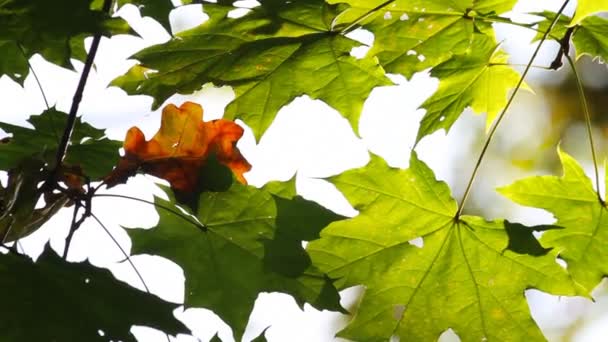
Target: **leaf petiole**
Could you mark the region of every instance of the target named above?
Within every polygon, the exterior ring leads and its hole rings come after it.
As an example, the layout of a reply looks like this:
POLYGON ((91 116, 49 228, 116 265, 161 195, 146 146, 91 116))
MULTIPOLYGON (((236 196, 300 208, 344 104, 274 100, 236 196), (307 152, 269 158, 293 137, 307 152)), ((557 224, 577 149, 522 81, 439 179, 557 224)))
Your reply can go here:
POLYGON ((120 198, 132 200, 152 205, 155 207, 160 208, 175 215, 179 217, 185 221, 195 226, 202 231, 205 232, 209 229, 203 224, 190 219, 189 217, 173 209, 163 205, 150 201, 131 196, 115 194, 94 194, 93 197, 107 197, 120 198))
POLYGON ((498 128, 522 86, 527 75, 532 67, 534 61, 538 55, 543 44, 547 39, 558 21, 561 15, 564 11, 570 0, 565 0, 546 32, 544 32, 543 36, 537 46, 519 80, 506 105, 497 118, 488 135, 484 144, 472 173, 461 201, 458 208, 455 218, 459 219, 463 212, 467 200, 470 194, 472 187, 480 168, 482 162, 486 154, 492 140, 498 128))
POLYGON ((595 179, 596 191, 599 199, 603 206, 605 202, 601 196, 597 155, 595 147, 592 129, 591 118, 589 109, 582 81, 572 57, 565 53, 564 56, 568 62, 573 72, 577 84, 577 88, 580 97, 581 103, 585 117, 586 127, 590 144, 592 156, 594 167, 595 179))

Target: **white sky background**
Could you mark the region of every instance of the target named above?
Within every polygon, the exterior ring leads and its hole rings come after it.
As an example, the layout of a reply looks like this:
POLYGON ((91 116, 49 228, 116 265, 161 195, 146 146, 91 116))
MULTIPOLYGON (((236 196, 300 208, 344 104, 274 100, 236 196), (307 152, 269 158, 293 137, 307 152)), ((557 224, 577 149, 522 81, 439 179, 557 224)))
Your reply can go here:
MULTIPOLYGON (((423 111, 416 109, 436 89, 438 82, 421 72, 408 82, 401 77, 392 77, 398 86, 377 88, 366 102, 360 125, 361 138, 356 137, 346 120, 324 103, 300 97, 281 110, 274 123, 257 146, 249 129, 239 144, 240 149, 254 167, 246 177, 252 185, 259 186, 271 180, 287 180, 297 173, 298 193, 346 216, 357 214, 329 183, 319 179, 367 164, 369 150, 382 156, 393 166, 407 167, 409 156, 423 111)), ((107 84, 135 63, 126 59, 141 48, 167 40, 170 36, 153 20, 139 17, 138 11, 132 5, 120 12, 143 38, 120 36, 102 40, 96 60, 96 70, 91 73, 79 111, 86 121, 99 128, 107 128, 108 136, 121 141, 129 127, 138 125, 150 139, 160 125, 160 111, 150 112, 151 98, 144 96, 128 96, 119 88, 106 88, 107 84)), ((260 294, 243 340, 254 338, 268 325, 267 338, 271 341, 334 341, 333 335, 346 321, 346 317, 333 313, 316 311, 307 304, 302 312, 290 296, 279 294, 260 294)), ((417 149, 420 157, 432 167, 438 178, 446 181, 454 189, 455 197, 459 199, 461 178, 468 178, 476 155, 467 157, 466 164, 460 159, 466 149, 477 137, 472 136, 470 128, 483 126, 485 118, 466 114, 455 125, 449 135, 439 132, 423 140, 417 149)), ((69 256, 70 261, 81 261, 87 258, 95 265, 110 268, 118 278, 142 288, 129 263, 116 263, 124 257, 104 231, 91 220, 77 232, 69 256)), ((131 201, 99 198, 94 201, 94 211, 126 250, 130 250, 130 241, 120 225, 131 227, 154 227, 158 217, 153 207, 131 201)), ((34 79, 30 74, 23 89, 5 76, 0 79, 0 93, 3 99, 2 121, 24 125, 29 116, 43 111, 45 106, 34 79)), ((162 258, 146 256, 132 257, 152 292, 169 301, 183 302, 183 272, 175 264, 162 258)), ((77 72, 58 68, 35 56, 31 61, 49 101, 67 113, 83 64, 75 62, 77 72)), ((543 329, 558 328, 571 321, 573 307, 583 312, 588 305, 587 301, 575 298, 556 298, 530 290, 528 294, 534 316, 543 329)), ((208 310, 191 309, 184 312, 177 310, 177 316, 189 326, 197 338, 205 342, 218 331, 223 341, 233 341, 230 329, 208 310)), ((28 254, 38 255, 42 250, 43 242, 52 235, 51 245, 61 252, 71 217, 71 210, 65 210, 42 229, 21 242, 28 254)), ((221 117, 224 107, 234 97, 230 89, 207 87, 191 96, 174 96, 166 102, 179 105, 186 100, 194 100, 205 108, 205 120, 221 117)), ((513 55, 512 63, 526 63, 534 47, 528 44, 534 33, 523 29, 498 25, 499 39, 505 39, 503 47, 513 55)), ((546 115, 522 126, 514 111, 513 120, 507 120, 502 130, 517 130, 517 139, 531 141, 537 131, 547 124, 547 109, 539 103, 534 110, 546 115)), ((152 194, 161 195, 152 185, 157 179, 139 175, 127 185, 116 186, 111 192, 152 200, 152 194)), ((200 11, 188 6, 172 12, 173 28, 175 33, 205 19, 200 11)), ((552 222, 552 216, 536 210, 512 206, 509 219, 530 224, 552 222)), ((527 0, 517 4, 516 12, 533 11, 548 9, 557 10, 561 2, 546 0, 527 0)), ((599 321, 593 328, 584 329, 576 341, 593 341, 608 334, 607 326, 599 321)), ((133 328, 140 341, 166 341, 165 336, 146 328, 133 328)), ((496 179, 482 176, 476 186, 490 192, 497 185, 509 184, 513 179, 496 179)), ((555 55, 556 45, 548 42, 536 64, 548 65, 555 55)), ((532 72, 531 82, 545 82, 541 72, 532 72)), ((176 341, 197 341, 194 337, 180 336, 176 341)), ((356 36, 369 42, 370 34, 360 33, 356 36)), ((345 301, 352 301, 353 296, 345 295, 345 301)), ((521 22, 529 17, 514 18, 521 22)))

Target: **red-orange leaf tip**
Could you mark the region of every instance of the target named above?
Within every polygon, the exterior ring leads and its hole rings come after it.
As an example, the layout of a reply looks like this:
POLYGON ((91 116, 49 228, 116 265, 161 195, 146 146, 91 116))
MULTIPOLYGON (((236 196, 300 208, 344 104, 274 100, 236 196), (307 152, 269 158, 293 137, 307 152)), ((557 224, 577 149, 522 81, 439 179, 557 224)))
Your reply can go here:
POLYGON ((123 182, 140 168, 146 173, 168 180, 173 189, 187 192, 194 190, 198 182, 200 168, 204 165, 210 154, 215 154, 218 161, 231 169, 240 182, 247 183, 242 174, 250 170, 251 166, 241 154, 236 145, 237 141, 243 136, 243 129, 232 121, 221 119, 208 122, 203 121, 203 109, 199 104, 191 102, 185 102, 179 108, 172 104, 167 105, 162 112, 161 125, 158 131, 151 140, 147 141, 139 128, 133 127, 128 131, 124 143, 125 155, 110 176, 105 181, 110 186, 123 182))

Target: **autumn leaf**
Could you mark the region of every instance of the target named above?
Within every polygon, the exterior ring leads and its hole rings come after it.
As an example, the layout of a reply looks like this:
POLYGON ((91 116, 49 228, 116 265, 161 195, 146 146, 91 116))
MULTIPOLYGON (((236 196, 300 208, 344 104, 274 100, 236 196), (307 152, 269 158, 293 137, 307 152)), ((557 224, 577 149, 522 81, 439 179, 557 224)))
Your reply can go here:
POLYGON ((235 93, 235 99, 227 105, 225 116, 230 119, 241 119, 253 130, 256 140, 260 138, 273 121, 279 110, 299 96, 306 95, 323 101, 337 110, 348 120, 356 132, 364 101, 374 87, 392 84, 375 58, 356 58, 350 55, 351 50, 362 44, 332 30, 332 21, 337 13, 335 6, 330 6, 320 0, 308 1, 268 1, 239 18, 230 18, 231 6, 205 5, 205 11, 210 15, 210 19, 194 29, 179 33, 170 41, 144 49, 132 57, 141 62, 111 83, 131 94, 146 94, 154 97, 153 109, 157 107, 175 93, 187 94, 197 90, 207 83, 232 86, 235 93))
POLYGON ((236 142, 240 139, 244 132, 242 128, 232 121, 220 119, 207 122, 202 122, 203 110, 200 105, 192 102, 185 102, 179 108, 172 104, 167 105, 162 112, 161 127, 154 137, 147 142, 143 133, 138 127, 132 127, 127 133, 124 144, 125 155, 121 159, 114 171, 106 178, 106 184, 110 187, 123 182, 140 169, 145 173, 153 175, 168 181, 173 189, 185 192, 193 192, 199 181, 199 170, 213 154, 218 162, 230 168, 240 182, 247 183, 243 176, 251 167, 236 146, 236 142))
POLYGON ((389 341, 393 335, 404 341, 434 341, 449 327, 464 341, 541 341, 545 339, 531 316, 523 291, 533 288, 554 294, 573 295, 586 292, 571 280, 567 272, 555 262, 555 252, 543 247, 532 233, 536 230, 547 230, 555 227, 528 227, 502 220, 488 221, 480 217, 466 216, 455 218, 458 207, 446 183, 437 180, 431 169, 413 154, 407 170, 390 168, 380 157, 374 157, 366 167, 346 172, 330 179, 360 213, 352 219, 334 222, 321 232, 321 239, 309 242, 307 249, 315 265, 335 280, 339 290, 358 285, 364 285, 366 289, 352 321, 338 336, 358 341, 389 341))

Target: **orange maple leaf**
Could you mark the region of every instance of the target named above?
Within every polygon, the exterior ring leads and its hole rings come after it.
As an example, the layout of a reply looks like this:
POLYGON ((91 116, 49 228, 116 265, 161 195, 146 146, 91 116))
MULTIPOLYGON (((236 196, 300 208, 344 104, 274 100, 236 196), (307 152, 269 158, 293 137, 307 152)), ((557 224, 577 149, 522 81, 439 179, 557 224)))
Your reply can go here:
POLYGON ((245 183, 244 173, 250 170, 251 166, 241 154, 236 145, 237 141, 242 137, 244 131, 241 127, 232 121, 220 119, 207 122, 203 122, 203 109, 199 104, 191 102, 185 102, 179 108, 172 104, 167 105, 162 112, 161 127, 152 139, 147 142, 142 131, 136 127, 129 128, 123 145, 125 153, 118 165, 110 175, 105 180, 108 187, 124 182, 138 170, 167 180, 173 189, 188 192, 193 191, 197 186, 200 168, 204 165, 210 155, 214 154, 218 161, 232 170, 239 181, 245 183))

